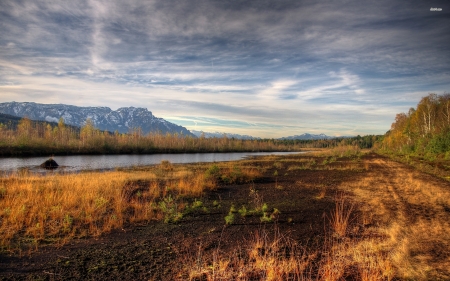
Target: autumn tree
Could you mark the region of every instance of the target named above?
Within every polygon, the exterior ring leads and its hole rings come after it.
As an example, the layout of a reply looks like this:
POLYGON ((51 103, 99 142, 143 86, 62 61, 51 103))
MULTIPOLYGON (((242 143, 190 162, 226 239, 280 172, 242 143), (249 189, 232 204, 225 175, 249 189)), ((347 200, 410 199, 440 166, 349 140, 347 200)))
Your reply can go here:
POLYGON ((408 114, 402 113, 396 115, 395 122, 392 124, 391 129, 384 139, 383 143, 383 147, 396 152, 405 152, 405 147, 416 153, 425 155, 434 154, 450 154, 450 94, 445 94, 440 96, 435 94, 430 94, 422 98, 418 104, 416 109, 412 108, 409 110, 408 114))

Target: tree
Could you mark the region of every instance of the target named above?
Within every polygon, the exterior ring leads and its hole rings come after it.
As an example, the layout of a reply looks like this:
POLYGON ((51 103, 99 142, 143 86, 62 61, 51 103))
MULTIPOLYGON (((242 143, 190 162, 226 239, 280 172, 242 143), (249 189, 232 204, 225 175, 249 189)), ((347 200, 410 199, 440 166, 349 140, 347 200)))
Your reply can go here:
POLYGON ((422 98, 417 107, 416 113, 417 112, 418 116, 419 114, 422 120, 421 125, 422 131, 422 135, 425 136, 431 133, 434 129, 435 122, 437 109, 438 107, 438 96, 435 94, 430 94, 427 96, 422 98))

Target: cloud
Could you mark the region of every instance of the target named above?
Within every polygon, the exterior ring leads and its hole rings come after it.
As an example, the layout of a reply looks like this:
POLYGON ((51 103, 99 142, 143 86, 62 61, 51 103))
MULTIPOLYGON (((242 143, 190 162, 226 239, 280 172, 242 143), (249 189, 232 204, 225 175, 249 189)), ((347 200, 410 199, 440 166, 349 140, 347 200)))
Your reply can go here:
POLYGON ((396 114, 416 105, 420 98, 430 92, 442 93, 449 90, 450 82, 448 47, 450 28, 447 23, 450 7, 448 1, 437 1, 436 5, 443 8, 443 12, 430 12, 427 3, 382 0, 378 2, 285 0, 277 1, 153 0, 145 1, 89 0, 83 1, 20 0, 0 2, 0 92, 0 102, 12 101, 57 102, 79 105, 132 106, 147 107, 158 116, 206 128, 220 125, 203 123, 201 118, 239 121, 243 123, 221 122, 221 131, 249 130, 262 136, 291 134, 289 130, 298 130, 339 135, 343 132, 384 133, 396 114))

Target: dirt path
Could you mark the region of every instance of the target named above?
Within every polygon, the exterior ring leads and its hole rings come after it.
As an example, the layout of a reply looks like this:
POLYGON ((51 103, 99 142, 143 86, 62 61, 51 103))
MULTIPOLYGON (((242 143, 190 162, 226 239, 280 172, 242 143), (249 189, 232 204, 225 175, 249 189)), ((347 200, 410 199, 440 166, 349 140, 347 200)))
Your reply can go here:
POLYGON ((401 164, 386 159, 375 157, 377 158, 366 159, 366 166, 370 167, 369 172, 364 178, 348 186, 342 187, 348 190, 354 192, 356 200, 360 202, 367 225, 371 226, 366 229, 367 233, 378 233, 386 237, 381 244, 389 254, 398 269, 400 276, 417 280, 450 280, 450 185, 444 181, 411 169, 401 164))

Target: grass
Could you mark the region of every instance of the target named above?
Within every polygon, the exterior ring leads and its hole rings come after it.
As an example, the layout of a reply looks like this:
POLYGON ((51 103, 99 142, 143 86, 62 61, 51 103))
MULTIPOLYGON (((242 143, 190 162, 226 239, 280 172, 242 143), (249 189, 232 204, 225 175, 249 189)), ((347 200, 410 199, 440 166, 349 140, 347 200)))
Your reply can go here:
POLYGON ((335 208, 334 212, 330 214, 330 222, 331 226, 334 231, 334 233, 340 237, 345 237, 350 221, 350 216, 353 209, 353 205, 347 206, 345 196, 342 194, 337 195, 335 202, 335 208))
MULTIPOLYGON (((0 247, 4 250, 21 250, 26 245, 36 247, 43 242, 52 242, 63 243, 75 237, 95 237, 123 227, 128 224, 145 223, 154 220, 168 222, 175 222, 182 219, 184 213, 195 209, 195 205, 189 206, 189 198, 197 198, 207 190, 215 189, 218 183, 206 173, 208 165, 174 165, 164 160, 160 165, 146 170, 128 170, 105 172, 87 172, 75 174, 54 174, 40 175, 25 173, 6 175, 0 178, 0 247)), ((230 163, 220 163, 220 178, 227 178, 229 182, 245 182, 253 180, 261 174, 257 169, 230 163)))
MULTIPOLYGON (((239 227, 231 224, 259 211, 261 224, 272 221, 275 230, 254 232, 252 237, 226 252, 220 248, 220 241, 212 252, 199 251, 183 255, 183 268, 179 274, 179 280, 448 280, 450 264, 450 223, 448 215, 450 208, 450 190, 440 181, 385 158, 365 157, 362 152, 347 156, 342 157, 335 152, 299 156, 288 161, 272 156, 269 163, 267 159, 203 165, 173 165, 165 162, 151 169, 70 175, 37 176, 26 173, 6 176, 0 179, 0 235, 2 248, 14 250, 24 243, 38 244, 44 241, 57 240, 62 243, 74 237, 97 236, 130 223, 145 223, 151 220, 165 221, 169 223, 183 220, 187 210, 202 211, 206 204, 201 195, 207 190, 213 190, 220 184, 251 182, 247 205, 227 206, 221 219, 227 230, 239 227), (339 175, 351 175, 348 180, 328 183, 318 179, 298 181, 293 185, 311 190, 316 203, 334 200, 334 208, 324 216, 325 236, 318 245, 302 245, 290 238, 288 233, 280 233, 277 229, 278 210, 269 208, 271 198, 265 198, 252 181, 265 173, 273 177, 282 177, 273 173, 275 168, 282 175, 294 165, 304 165, 307 162, 315 171, 308 171, 310 176, 318 171, 339 170, 339 175)), ((217 210, 222 202, 215 201, 207 206, 217 210)), ((288 212, 280 207, 282 216, 288 212)), ((307 172, 293 169, 292 173, 307 172)))
MULTIPOLYGON (((448 280, 450 264, 450 223, 448 217, 450 206, 450 190, 436 182, 419 177, 419 173, 405 168, 392 161, 376 159, 376 160, 365 159, 339 164, 339 170, 363 171, 368 174, 349 182, 344 182, 339 188, 341 194, 334 196, 335 208, 328 216, 326 229, 330 229, 320 249, 300 245, 289 239, 288 235, 275 232, 272 236, 267 233, 255 234, 250 243, 239 246, 235 253, 221 253, 219 248, 215 253, 214 260, 203 253, 202 263, 184 272, 187 280, 448 280), (384 166, 387 172, 380 173, 378 168, 384 166), (284 254, 280 254, 280 249, 284 249, 284 254)), ((325 185, 310 186, 320 191, 318 199, 324 198, 329 191, 325 185)), ((322 165, 337 165, 338 159, 334 159, 322 165)))
MULTIPOLYGON (((320 249, 316 250, 301 245, 289 238, 289 235, 280 233, 276 224, 273 231, 257 231, 245 246, 237 247, 234 253, 222 253, 218 247, 212 256, 200 251, 194 255, 196 258, 187 263, 183 272, 179 274, 180 280, 301 280, 306 281, 313 280, 334 281, 347 279, 356 280, 391 280, 395 273, 390 256, 377 250, 378 241, 371 239, 356 239, 347 237, 347 231, 343 231, 341 236, 337 237, 332 234, 329 235, 320 249)), ((339 195, 335 197, 336 208, 330 217, 341 218, 347 221, 342 221, 339 230, 346 230, 350 223, 348 219, 354 205, 348 205, 343 196, 339 195)), ((336 232, 335 222, 331 220, 328 226, 336 232)))

